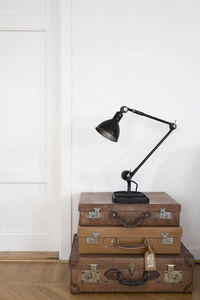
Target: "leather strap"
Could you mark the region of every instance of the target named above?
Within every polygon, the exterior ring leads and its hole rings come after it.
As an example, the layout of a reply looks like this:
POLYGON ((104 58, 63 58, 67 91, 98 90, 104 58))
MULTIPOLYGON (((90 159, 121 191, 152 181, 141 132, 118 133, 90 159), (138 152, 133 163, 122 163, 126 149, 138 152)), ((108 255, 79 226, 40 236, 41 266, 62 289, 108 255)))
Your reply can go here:
POLYGON ((149 281, 156 280, 160 277, 160 275, 158 271, 144 271, 142 279, 137 281, 128 281, 124 279, 123 280, 122 273, 119 269, 111 268, 112 269, 108 269, 104 274, 105 277, 110 280, 118 280, 120 283, 121 284, 130 286, 141 285, 145 283, 145 282, 149 280, 149 281))
POLYGON ((151 212, 147 211, 141 214, 141 218, 140 216, 134 223, 130 224, 126 223, 126 221, 121 217, 120 213, 115 211, 111 211, 109 215, 110 218, 114 218, 118 220, 119 220, 120 223, 124 226, 130 228, 138 226, 144 219, 149 218, 152 216, 151 212))
POLYGON ((116 241, 115 246, 116 246, 121 249, 131 249, 129 250, 138 249, 144 249, 147 247, 147 243, 145 240, 144 243, 140 244, 120 244, 119 240, 117 238, 116 241))
POLYGON ((137 281, 128 281, 124 279, 120 270, 116 269, 112 268, 114 269, 111 269, 107 270, 104 274, 105 277, 111 280, 118 280, 120 284, 130 286, 135 286, 145 284, 148 279, 147 273, 148 272, 144 271, 142 279, 137 281))

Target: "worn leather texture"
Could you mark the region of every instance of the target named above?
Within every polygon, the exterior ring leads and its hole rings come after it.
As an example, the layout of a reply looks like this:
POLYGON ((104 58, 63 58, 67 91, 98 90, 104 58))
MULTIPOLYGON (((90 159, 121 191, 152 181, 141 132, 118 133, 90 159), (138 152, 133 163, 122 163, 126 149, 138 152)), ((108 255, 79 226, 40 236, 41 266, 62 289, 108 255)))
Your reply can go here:
POLYGON ((81 193, 79 205, 79 210, 80 216, 79 221, 79 225, 85 226, 122 226, 126 227, 149 226, 179 226, 181 205, 171 197, 167 194, 163 192, 155 192, 145 193, 149 198, 150 200, 148 204, 128 204, 112 203, 112 193, 106 192, 104 193, 81 193), (99 210, 99 218, 91 218, 90 212, 94 212, 97 207, 99 210), (163 209, 168 213, 170 213, 170 218, 164 218, 160 217, 163 209))
MULTIPOLYGON (((144 255, 140 254, 117 254, 113 255, 109 254, 93 254, 91 255, 79 254, 78 243, 78 238, 75 234, 70 259, 71 281, 70 285, 72 293, 89 292, 174 292, 191 293, 193 286, 193 272, 194 258, 190 252, 181 243, 181 253, 178 255, 169 254, 161 255, 156 255, 156 270, 145 272, 145 262, 144 255), (182 272, 182 278, 181 282, 165 283, 164 280, 169 265, 174 266, 174 270, 182 272), (98 282, 84 282, 82 279, 82 272, 88 271, 91 264, 95 269, 94 276, 98 271, 98 282), (131 285, 137 282, 139 285, 131 285), (128 283, 128 285, 124 285, 123 282, 128 283)), ((92 277, 92 273, 88 273, 88 278, 92 277)))
POLYGON ((180 247, 182 232, 182 227, 146 227, 128 228, 116 226, 98 226, 94 227, 90 226, 78 226, 79 248, 79 253, 84 254, 104 253, 117 254, 115 253, 138 254, 144 253, 147 249, 148 242, 156 254, 180 254, 180 247))

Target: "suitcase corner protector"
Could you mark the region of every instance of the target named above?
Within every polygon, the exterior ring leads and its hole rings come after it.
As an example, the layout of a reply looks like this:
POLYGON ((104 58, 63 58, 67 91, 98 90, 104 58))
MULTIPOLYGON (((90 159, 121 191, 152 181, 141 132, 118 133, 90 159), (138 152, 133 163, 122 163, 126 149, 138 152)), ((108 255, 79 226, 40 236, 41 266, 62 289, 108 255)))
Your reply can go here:
POLYGON ((70 285, 70 289, 71 293, 77 293, 75 294, 80 293, 80 288, 78 287, 79 286, 74 283, 71 283, 70 285))

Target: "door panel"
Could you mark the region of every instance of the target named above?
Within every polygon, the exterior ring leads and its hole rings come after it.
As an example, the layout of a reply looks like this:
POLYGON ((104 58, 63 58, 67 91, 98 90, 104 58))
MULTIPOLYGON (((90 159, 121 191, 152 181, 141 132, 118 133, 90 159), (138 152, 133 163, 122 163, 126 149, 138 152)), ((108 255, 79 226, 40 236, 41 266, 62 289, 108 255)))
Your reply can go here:
POLYGON ((1 211, 1 233, 5 234, 8 233, 17 233, 46 234, 46 223, 46 184, 1 184, 0 187, 1 211))
POLYGON ((5 31, 0 33, 1 46, 0 65, 1 65, 0 74, 1 95, 0 102, 0 139, 1 143, 0 154, 0 166, 7 167, 40 167, 46 165, 45 158, 45 148, 46 144, 45 129, 46 128, 45 111, 45 32, 23 31, 5 31))
POLYGON ((57 251, 59 247, 58 242, 58 114, 58 45, 57 37, 58 33, 57 0, 38 1, 32 0, 27 1, 19 0, 0 1, 0 82, 0 207, 0 251, 57 251))
POLYGON ((0 14, 33 14, 44 14, 46 7, 46 0, 0 0, 0 14))

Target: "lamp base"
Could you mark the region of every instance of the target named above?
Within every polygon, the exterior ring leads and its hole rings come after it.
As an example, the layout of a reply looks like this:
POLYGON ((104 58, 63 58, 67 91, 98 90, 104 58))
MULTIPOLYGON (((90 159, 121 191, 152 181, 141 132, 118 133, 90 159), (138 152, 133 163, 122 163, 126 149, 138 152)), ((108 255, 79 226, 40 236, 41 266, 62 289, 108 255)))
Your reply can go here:
POLYGON ((113 192, 112 197, 112 201, 116 203, 141 203, 139 204, 149 203, 149 199, 145 194, 141 192, 132 191, 126 192, 128 191, 116 191, 118 192, 113 192))

